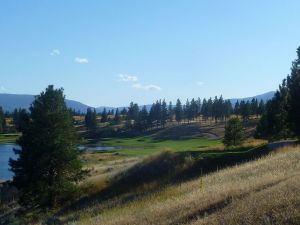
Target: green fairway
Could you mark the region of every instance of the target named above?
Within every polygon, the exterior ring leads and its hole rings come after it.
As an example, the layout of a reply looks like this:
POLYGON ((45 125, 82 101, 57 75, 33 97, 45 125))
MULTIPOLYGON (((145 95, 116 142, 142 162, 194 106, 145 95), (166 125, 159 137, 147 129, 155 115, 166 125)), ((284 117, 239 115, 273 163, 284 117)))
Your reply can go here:
POLYGON ((123 149, 118 150, 114 150, 120 154, 136 156, 153 154, 158 152, 165 151, 173 151, 177 152, 188 151, 198 151, 212 149, 212 148, 219 149, 223 147, 221 140, 200 138, 181 140, 156 140, 149 137, 140 137, 136 138, 122 138, 102 139, 98 144, 106 146, 115 146, 123 149))
POLYGON ((7 143, 15 143, 18 138, 19 138, 21 134, 19 133, 13 133, 11 134, 0 134, 0 144, 7 143))

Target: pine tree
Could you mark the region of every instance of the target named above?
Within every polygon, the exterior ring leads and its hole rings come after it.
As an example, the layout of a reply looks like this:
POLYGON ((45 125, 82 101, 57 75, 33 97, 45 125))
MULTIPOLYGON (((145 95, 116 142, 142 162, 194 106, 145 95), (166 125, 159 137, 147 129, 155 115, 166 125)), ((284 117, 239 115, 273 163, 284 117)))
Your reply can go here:
POLYGON ((271 141, 278 140, 283 138, 287 138, 290 134, 288 127, 288 110, 287 106, 288 96, 288 90, 286 80, 283 81, 282 85, 280 85, 278 90, 272 100, 268 102, 266 107, 266 111, 263 115, 258 124, 255 133, 255 138, 265 138, 271 141))
POLYGON ((226 100, 223 105, 223 116, 225 117, 225 121, 226 120, 229 118, 233 111, 232 105, 230 101, 231 100, 226 100))
POLYGON ((119 124, 121 122, 121 118, 118 107, 116 110, 115 116, 114 114, 114 119, 115 123, 119 124))
POLYGON ((148 112, 146 106, 143 106, 142 110, 139 113, 139 117, 136 125, 138 130, 144 131, 147 130, 148 125, 147 121, 148 117, 148 112))
POLYGON ((173 120, 174 115, 174 111, 173 106, 171 101, 169 102, 168 111, 168 118, 171 123, 173 120))
POLYGON ((164 99, 161 105, 161 124, 164 128, 167 122, 168 116, 168 112, 167 105, 165 100, 164 99))
POLYGON ((216 95, 212 105, 212 115, 214 118, 214 119, 216 123, 219 117, 219 100, 217 96, 216 95))
POLYGON ((240 115, 240 104, 238 100, 235 104, 234 111, 234 113, 236 116, 240 115))
POLYGON ((251 107, 250 111, 251 113, 249 114, 253 115, 256 115, 256 113, 258 109, 258 103, 257 99, 253 98, 252 97, 251 104, 250 109, 251 107))
POLYGON ((201 113, 205 121, 207 120, 208 116, 207 101, 204 97, 202 104, 201 111, 201 113))
POLYGON ((78 189, 76 184, 83 176, 81 162, 78 157, 78 151, 76 147, 76 134, 72 123, 72 119, 68 109, 65 103, 65 98, 63 94, 63 89, 56 89, 52 86, 48 86, 45 92, 36 97, 30 109, 31 117, 28 128, 24 131, 22 137, 17 141, 22 150, 15 150, 15 153, 20 157, 16 160, 10 159, 9 165, 14 173, 13 184, 20 190, 20 204, 26 208, 42 208, 42 209, 55 207, 59 204, 73 197, 78 189))
POLYGON ((101 123, 105 123, 108 122, 108 114, 106 110, 106 109, 105 107, 101 114, 101 121, 100 119, 101 123))
POLYGON ((150 110, 147 120, 147 126, 151 128, 153 127, 153 125, 155 118, 155 104, 153 103, 150 109, 150 110))
POLYGON ((257 109, 257 115, 261 115, 259 116, 263 115, 263 114, 265 111, 265 105, 263 100, 261 100, 257 109))
POLYGON ((4 133, 5 131, 6 126, 6 122, 4 112, 2 107, 0 107, 0 133, 4 133))
POLYGON ((208 118, 212 118, 213 116, 213 103, 212 98, 209 98, 207 102, 207 116, 208 118))
POLYGON ((127 112, 126 121, 126 126, 130 129, 136 128, 138 126, 136 125, 134 124, 139 122, 139 108, 138 104, 136 104, 132 102, 131 102, 127 112))
POLYGON ((30 120, 30 116, 28 112, 24 109, 18 109, 20 110, 15 109, 13 115, 13 122, 17 131, 22 132, 26 129, 28 128, 29 120, 30 120))
POLYGON ((199 115, 201 111, 201 105, 202 107, 201 100, 199 97, 196 102, 198 111, 197 110, 197 115, 199 115))
POLYGON ((297 52, 297 54, 298 58, 292 63, 291 74, 287 79, 287 84, 289 92, 289 98, 287 103, 288 105, 288 119, 290 127, 290 128, 299 139, 300 139, 300 47, 298 47, 297 52))
POLYGON ((128 109, 127 116, 127 120, 132 120, 136 121, 138 119, 139 113, 139 106, 136 104, 132 102, 131 102, 129 107, 128 109))
POLYGON ((188 98, 186 101, 186 103, 184 107, 184 111, 183 109, 184 113, 184 118, 188 120, 188 124, 192 118, 191 107, 189 106, 191 106, 188 98))
POLYGON ((229 120, 225 127, 225 134, 223 142, 226 147, 235 146, 240 145, 244 139, 244 129, 242 124, 238 118, 233 118, 229 120))
POLYGON ((179 124, 182 120, 183 118, 183 110, 182 105, 180 100, 178 99, 176 103, 175 110, 174 108, 176 120, 179 124))
POLYGON ((95 131, 97 126, 96 114, 95 110, 91 109, 93 108, 88 108, 85 116, 85 123, 87 130, 91 131, 95 131))
POLYGON ((156 123, 157 128, 161 123, 162 119, 162 105, 161 100, 157 101, 155 104, 154 112, 154 116, 156 123))
POLYGON ((249 101, 245 102, 243 99, 240 104, 240 113, 244 121, 249 119, 249 117, 251 113, 251 105, 249 101))
POLYGON ((190 119, 193 120, 197 117, 198 113, 198 107, 197 100, 196 102, 194 98, 191 100, 189 113, 190 115, 190 119))
POLYGON ((126 116, 127 115, 127 111, 126 108, 124 108, 120 111, 122 112, 120 113, 122 116, 126 116))

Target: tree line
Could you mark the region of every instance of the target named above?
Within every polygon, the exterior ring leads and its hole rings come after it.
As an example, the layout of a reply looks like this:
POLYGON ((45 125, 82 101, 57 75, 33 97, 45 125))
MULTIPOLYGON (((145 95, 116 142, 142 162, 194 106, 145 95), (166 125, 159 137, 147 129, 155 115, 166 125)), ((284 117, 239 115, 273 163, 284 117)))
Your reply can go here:
POLYGON ((6 120, 4 112, 2 107, 0 107, 0 133, 4 133, 6 130, 6 120))
POLYGON ((246 100, 237 101, 233 108, 231 100, 224 100, 222 96, 208 99, 204 98, 203 101, 199 98, 198 99, 186 100, 185 104, 182 104, 181 100, 177 99, 175 106, 170 102, 168 103, 164 100, 158 100, 149 107, 145 106, 141 107, 137 103, 131 102, 128 108, 119 109, 108 111, 105 109, 100 113, 96 113, 95 109, 88 108, 85 117, 85 124, 88 130, 93 130, 97 128, 97 122, 105 123, 108 122, 116 124, 120 124, 122 121, 126 123, 127 128, 143 131, 154 128, 165 127, 168 122, 189 123, 192 121, 198 121, 202 120, 205 122, 222 122, 226 121, 233 115, 240 116, 244 121, 249 119, 252 116, 260 117, 264 112, 265 108, 265 104, 263 100, 258 101, 258 100, 254 98, 250 101, 246 100), (98 115, 100 119, 96 119, 98 115))
POLYGON ((256 130, 255 136, 259 138, 263 138, 271 140, 275 140, 284 139, 291 137, 296 137, 300 138, 300 47, 298 47, 297 52, 297 58, 292 62, 291 73, 283 81, 272 100, 269 101, 266 105, 266 109, 261 118, 256 130))

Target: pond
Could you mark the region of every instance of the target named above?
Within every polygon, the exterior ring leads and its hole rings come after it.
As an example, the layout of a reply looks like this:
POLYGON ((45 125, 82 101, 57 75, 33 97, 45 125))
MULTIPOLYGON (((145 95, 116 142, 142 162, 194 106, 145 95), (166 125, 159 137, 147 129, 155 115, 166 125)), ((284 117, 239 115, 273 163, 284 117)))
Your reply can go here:
POLYGON ((121 147, 105 146, 79 146, 78 149, 81 150, 86 150, 101 151, 113 151, 111 150, 121 149, 121 147))
MULTIPOLYGON (((10 171, 9 170, 9 158, 11 158, 16 159, 17 157, 14 153, 13 149, 16 148, 18 148, 18 145, 12 144, 0 144, 0 181, 8 180, 12 179, 13 175, 14 174, 10 171)), ((120 149, 118 147, 104 146, 91 146, 93 147, 87 146, 79 146, 78 149, 80 150, 84 150, 103 151, 111 151, 116 149, 120 149)))
POLYGON ((9 158, 11 158, 16 159, 17 157, 14 153, 13 149, 16 148, 18 148, 18 146, 13 144, 0 144, 0 181, 6 180, 10 180, 13 176, 13 174, 10 170, 9 172, 9 158))

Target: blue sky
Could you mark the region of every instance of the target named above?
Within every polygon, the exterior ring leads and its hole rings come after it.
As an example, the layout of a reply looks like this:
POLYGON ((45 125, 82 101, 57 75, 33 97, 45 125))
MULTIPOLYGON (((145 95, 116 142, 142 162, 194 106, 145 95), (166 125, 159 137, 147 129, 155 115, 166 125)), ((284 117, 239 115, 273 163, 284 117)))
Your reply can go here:
POLYGON ((159 98, 165 98, 173 101, 177 98, 208 97, 222 94, 226 98, 251 96, 276 89, 281 81, 289 72, 291 62, 296 56, 295 50, 300 44, 300 24, 299 15, 300 1, 264 1, 254 0, 250 1, 182 0, 157 1, 153 0, 112 0, 108 1, 94 0, 26 0, 2 0, 0 4, 0 93, 16 93, 37 94, 49 84, 64 88, 67 98, 77 100, 92 106, 114 106, 127 105, 131 100, 140 104, 148 104, 159 98))

